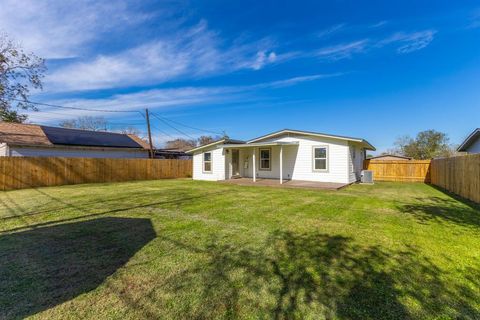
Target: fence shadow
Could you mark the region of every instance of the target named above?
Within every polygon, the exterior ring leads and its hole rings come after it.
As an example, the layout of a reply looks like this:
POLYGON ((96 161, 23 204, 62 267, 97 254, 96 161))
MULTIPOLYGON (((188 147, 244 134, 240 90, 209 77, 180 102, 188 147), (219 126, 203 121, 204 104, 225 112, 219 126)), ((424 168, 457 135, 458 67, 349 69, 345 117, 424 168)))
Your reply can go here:
POLYGON ((180 296, 194 289, 202 304, 185 311, 185 317, 195 319, 227 318, 232 319, 241 318, 246 307, 259 318, 274 319, 322 318, 329 319, 400 319, 419 318, 423 316, 449 313, 454 316, 479 317, 480 313, 471 306, 475 304, 476 295, 472 288, 446 284, 441 281, 441 271, 412 246, 403 251, 384 250, 377 246, 363 247, 355 244, 351 238, 323 234, 315 232, 302 234, 276 231, 261 248, 242 248, 229 245, 216 238, 204 247, 195 247, 164 237, 159 237, 182 250, 187 250, 207 256, 207 261, 165 280, 161 286, 180 296), (416 301, 417 314, 412 315, 403 304, 406 298, 416 301), (201 284, 200 288, 194 288, 191 284, 201 284))
POLYGON ((33 230, 4 235, 0 237, 0 318, 5 319, 26 317, 69 300, 81 294, 94 289, 108 277, 125 264, 133 255, 156 236, 154 229, 149 219, 120 218, 107 217, 91 220, 44 227, 33 230))

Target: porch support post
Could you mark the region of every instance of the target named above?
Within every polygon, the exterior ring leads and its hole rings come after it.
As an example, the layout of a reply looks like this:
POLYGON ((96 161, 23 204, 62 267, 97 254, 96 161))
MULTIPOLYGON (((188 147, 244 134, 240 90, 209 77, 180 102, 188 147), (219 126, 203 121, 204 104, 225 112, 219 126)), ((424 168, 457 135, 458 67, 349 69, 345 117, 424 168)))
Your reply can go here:
POLYGON ((280 184, 283 184, 283 145, 281 145, 280 148, 280 157, 279 155, 280 159, 279 163, 280 171, 280 184))
POLYGON ((256 182, 256 166, 255 147, 253 149, 252 160, 252 164, 253 178, 253 182, 256 182))

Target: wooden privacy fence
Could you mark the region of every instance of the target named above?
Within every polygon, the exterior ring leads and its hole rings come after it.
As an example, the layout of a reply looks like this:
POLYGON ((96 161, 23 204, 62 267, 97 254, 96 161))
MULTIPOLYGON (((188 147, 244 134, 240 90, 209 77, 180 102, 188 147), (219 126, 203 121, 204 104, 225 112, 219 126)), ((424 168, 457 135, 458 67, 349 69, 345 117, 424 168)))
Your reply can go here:
POLYGON ((478 203, 480 203, 480 154, 471 154, 473 155, 460 156, 447 158, 435 159, 432 160, 431 173, 431 183, 442 188, 478 203))
POLYGON ((136 180, 146 180, 191 177, 192 173, 192 160, 128 159, 90 158, 32 157, 1 157, 0 162, 0 190, 9 190, 36 187, 65 185, 70 184, 129 181, 136 180))
POLYGON ((381 181, 392 181, 415 182, 423 182, 430 183, 430 160, 370 160, 366 159, 364 163, 364 169, 373 171, 374 180, 381 181))

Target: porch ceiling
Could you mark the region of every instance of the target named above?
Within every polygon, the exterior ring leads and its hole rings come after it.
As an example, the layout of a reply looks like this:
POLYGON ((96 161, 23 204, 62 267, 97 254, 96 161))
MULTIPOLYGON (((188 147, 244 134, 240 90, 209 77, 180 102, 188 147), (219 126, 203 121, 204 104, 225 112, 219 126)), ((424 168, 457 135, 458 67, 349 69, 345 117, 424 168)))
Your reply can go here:
POLYGON ((295 145, 299 145, 299 143, 297 142, 266 142, 262 143, 255 143, 235 144, 226 144, 222 146, 225 148, 243 148, 254 147, 273 146, 282 146, 295 145))

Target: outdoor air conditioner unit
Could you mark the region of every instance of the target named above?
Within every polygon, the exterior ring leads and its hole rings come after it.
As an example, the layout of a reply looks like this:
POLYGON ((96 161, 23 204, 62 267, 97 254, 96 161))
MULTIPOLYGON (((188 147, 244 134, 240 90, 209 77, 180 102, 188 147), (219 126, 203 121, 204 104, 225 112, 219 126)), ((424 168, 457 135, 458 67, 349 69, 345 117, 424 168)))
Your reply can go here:
POLYGON ((362 170, 361 173, 361 183, 364 183, 373 184, 373 171, 369 170, 362 170))

